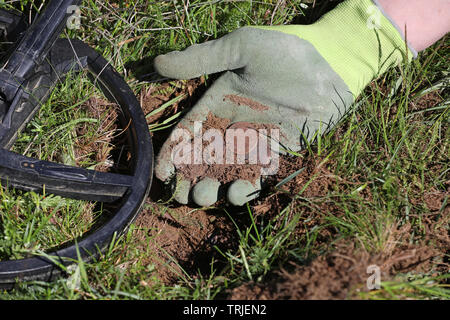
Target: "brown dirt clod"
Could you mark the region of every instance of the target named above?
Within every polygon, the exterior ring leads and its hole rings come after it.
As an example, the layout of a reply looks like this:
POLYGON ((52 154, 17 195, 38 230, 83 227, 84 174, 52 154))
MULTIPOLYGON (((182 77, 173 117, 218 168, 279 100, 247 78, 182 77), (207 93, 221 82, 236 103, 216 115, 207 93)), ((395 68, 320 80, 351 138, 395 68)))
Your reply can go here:
POLYGON ((256 101, 249 98, 244 97, 235 95, 226 95, 224 99, 224 101, 229 101, 236 105, 240 106, 242 105, 247 106, 252 109, 260 112, 269 110, 270 108, 256 101))
MULTIPOLYGON (((182 164, 176 165, 177 171, 181 176, 187 180, 192 181, 194 184, 204 178, 207 177, 216 179, 223 184, 226 184, 238 179, 243 179, 255 183, 261 176, 261 169, 267 165, 259 163, 259 158, 257 163, 249 163, 248 159, 245 159, 244 163, 230 164, 226 164, 225 157, 228 151, 225 140, 224 139, 223 159, 222 163, 216 163, 210 164, 202 162, 201 164, 182 164)), ((219 130, 225 139, 226 131, 230 126, 230 120, 217 117, 210 112, 206 120, 203 124, 203 133, 209 129, 215 129, 219 130)), ((203 151, 211 142, 203 141, 203 151)), ((194 159, 193 149, 191 159, 194 159)), ((248 152, 248 143, 246 149, 248 152)), ((234 152, 234 156, 236 156, 235 149, 234 152)), ((261 127, 262 125, 257 126, 261 127)))

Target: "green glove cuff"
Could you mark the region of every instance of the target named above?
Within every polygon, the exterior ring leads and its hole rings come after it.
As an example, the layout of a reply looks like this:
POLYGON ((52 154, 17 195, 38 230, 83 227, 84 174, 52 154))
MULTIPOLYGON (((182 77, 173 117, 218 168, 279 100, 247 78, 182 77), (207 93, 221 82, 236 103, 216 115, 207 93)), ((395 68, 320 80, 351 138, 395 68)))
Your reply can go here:
POLYGON ((414 50, 408 47, 399 30, 380 9, 372 0, 346 0, 315 23, 311 25, 262 26, 258 28, 277 31, 297 36, 310 42, 329 64, 332 68, 345 82, 354 96, 356 98, 369 83, 391 67, 403 61, 411 61, 416 54, 414 50))

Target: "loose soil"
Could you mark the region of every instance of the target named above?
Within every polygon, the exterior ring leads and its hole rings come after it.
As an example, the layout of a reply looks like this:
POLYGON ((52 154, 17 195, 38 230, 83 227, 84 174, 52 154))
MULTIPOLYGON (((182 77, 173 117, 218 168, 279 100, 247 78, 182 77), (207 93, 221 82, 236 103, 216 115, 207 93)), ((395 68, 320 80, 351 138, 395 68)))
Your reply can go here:
MULTIPOLYGON (((210 264, 213 260, 218 261, 222 260, 214 245, 224 252, 236 249, 236 234, 232 225, 226 216, 217 212, 197 210, 184 206, 167 209, 168 208, 157 204, 148 202, 146 208, 140 215, 135 223, 138 228, 133 237, 140 245, 141 251, 145 253, 139 263, 146 265, 154 265, 157 272, 157 278, 165 284, 176 284, 180 278, 186 278, 186 272, 195 279, 199 271, 203 274, 208 274, 211 268, 210 264)), ((146 279, 147 283, 152 279, 146 279)))
MULTIPOLYGON (((206 177, 216 179, 223 184, 227 184, 237 179, 237 178, 247 180, 254 183, 261 177, 261 169, 268 166, 260 163, 249 163, 249 159, 245 159, 243 164, 225 164, 225 155, 230 152, 233 152, 236 158, 236 150, 228 150, 224 140, 223 145, 223 164, 209 165, 205 163, 199 164, 181 164, 176 166, 177 172, 179 174, 185 179, 190 181, 194 184, 206 177)), ((210 129, 214 129, 219 131, 223 137, 225 137, 227 128, 230 128, 230 120, 219 118, 210 113, 203 125, 203 133, 210 129)), ((203 141, 203 151, 209 146, 210 142, 208 141, 203 141)), ((246 151, 248 155, 249 148, 248 141, 246 141, 246 151)), ((194 149, 192 152, 191 159, 194 159, 194 149)), ((253 126, 250 130, 257 130, 253 126)))
POLYGON ((354 298, 358 299, 358 293, 367 291, 366 281, 373 272, 368 272, 368 266, 379 266, 382 281, 391 280, 394 275, 400 272, 404 273, 410 270, 422 270, 429 271, 432 264, 432 258, 439 255, 438 250, 427 246, 420 247, 398 248, 391 257, 380 255, 370 255, 355 248, 353 243, 339 244, 337 249, 331 253, 324 256, 319 256, 307 265, 302 265, 292 262, 288 263, 280 270, 273 273, 269 278, 268 282, 263 284, 248 283, 231 290, 229 298, 233 300, 258 300, 267 299, 274 300, 278 299, 307 300, 330 300, 354 298))

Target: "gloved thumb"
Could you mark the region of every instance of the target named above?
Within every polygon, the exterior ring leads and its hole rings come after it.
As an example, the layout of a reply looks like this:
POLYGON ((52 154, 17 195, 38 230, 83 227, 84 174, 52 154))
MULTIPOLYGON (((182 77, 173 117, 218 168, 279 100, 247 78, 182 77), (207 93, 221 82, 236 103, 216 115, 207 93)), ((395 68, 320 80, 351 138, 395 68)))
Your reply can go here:
POLYGON ((206 42, 202 44, 197 44, 189 47, 183 51, 176 51, 163 55, 157 56, 154 61, 154 66, 156 71, 163 76, 175 79, 192 79, 203 75, 208 74, 241 68, 246 65, 245 57, 245 53, 242 47, 245 42, 243 38, 245 34, 242 29, 239 29, 219 39, 206 42))

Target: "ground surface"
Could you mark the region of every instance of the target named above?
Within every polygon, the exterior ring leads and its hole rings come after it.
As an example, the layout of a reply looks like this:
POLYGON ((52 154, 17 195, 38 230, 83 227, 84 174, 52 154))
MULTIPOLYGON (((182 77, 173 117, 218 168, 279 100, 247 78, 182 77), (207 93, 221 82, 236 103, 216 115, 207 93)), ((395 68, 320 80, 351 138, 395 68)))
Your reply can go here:
MULTIPOLYGON (((73 299, 210 299, 214 298, 237 299, 449 299, 449 191, 449 73, 450 43, 448 37, 423 53, 411 65, 398 67, 374 82, 367 88, 355 107, 336 128, 301 153, 282 159, 279 174, 271 178, 262 198, 242 208, 232 208, 221 202, 212 209, 178 205, 167 198, 160 183, 155 181, 149 198, 140 216, 123 237, 116 240, 98 261, 78 264, 69 277, 50 283, 19 284, 14 291, 0 293, 0 298, 73 299), (367 281, 372 274, 370 266, 379 267, 381 277, 381 289, 368 291, 367 281)), ((104 54, 124 75, 141 102, 157 152, 178 119, 195 103, 215 77, 181 81, 162 79, 152 71, 151 62, 156 55, 215 38, 244 25, 310 22, 322 13, 324 1, 317 1, 314 10, 303 12, 299 1, 223 2, 189 1, 159 1, 157 6, 150 1, 135 0, 120 5, 115 2, 90 1, 83 10, 82 31, 71 31, 104 54)), ((31 156, 108 171, 116 134, 114 106, 89 87, 82 78, 62 86, 20 137, 15 150, 31 156)), ((40 249, 49 248, 79 236, 89 229, 100 215, 95 204, 10 191, 2 188, 0 211, 0 260, 16 259, 40 249)))

